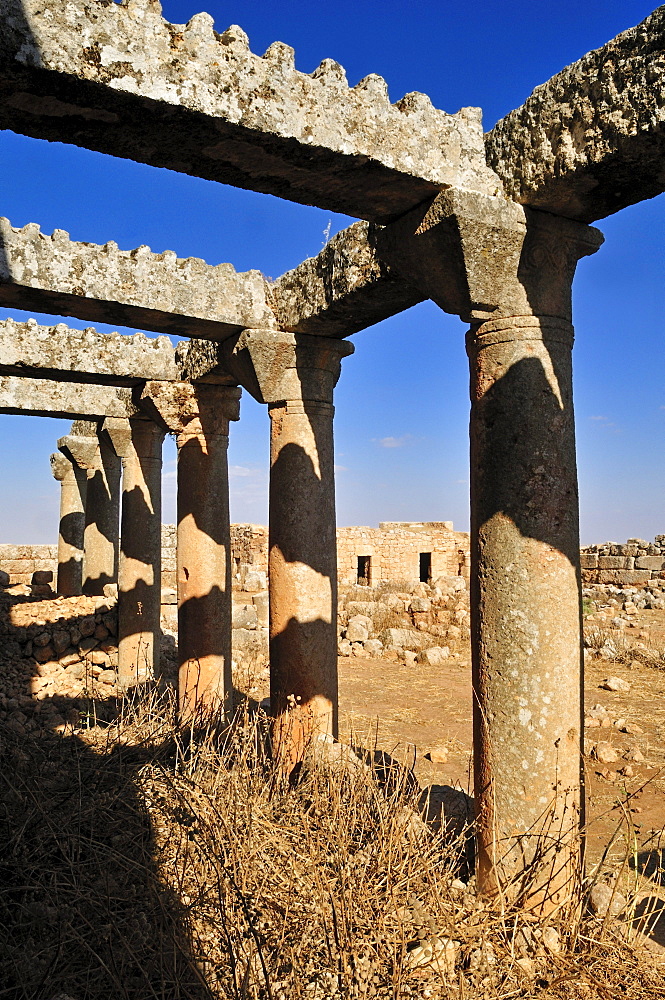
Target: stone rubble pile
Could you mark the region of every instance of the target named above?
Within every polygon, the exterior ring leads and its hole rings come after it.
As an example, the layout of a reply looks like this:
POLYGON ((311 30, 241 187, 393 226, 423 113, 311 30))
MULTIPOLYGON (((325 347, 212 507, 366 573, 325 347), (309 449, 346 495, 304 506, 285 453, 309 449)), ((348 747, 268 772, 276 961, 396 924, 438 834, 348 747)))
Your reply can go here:
POLYGON ((117 610, 114 596, 41 599, 25 593, 26 587, 0 589, 0 720, 17 733, 45 726, 53 728, 66 723, 76 724, 92 698, 102 701, 121 694, 118 688, 117 610))
POLYGON ((450 657, 456 658, 460 656, 456 646, 469 641, 469 602, 465 579, 459 576, 439 577, 432 585, 418 583, 411 593, 404 591, 393 591, 388 587, 371 588, 360 586, 350 588, 340 595, 338 614, 339 655, 366 658, 380 658, 412 664, 419 663, 437 667, 450 657))

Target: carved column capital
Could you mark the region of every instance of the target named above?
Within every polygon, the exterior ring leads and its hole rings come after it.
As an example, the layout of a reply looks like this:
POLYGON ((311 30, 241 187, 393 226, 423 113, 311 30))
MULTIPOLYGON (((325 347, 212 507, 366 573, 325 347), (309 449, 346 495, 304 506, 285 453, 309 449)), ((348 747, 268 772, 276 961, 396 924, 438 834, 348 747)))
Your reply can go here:
POLYGON ((497 317, 540 315, 571 319, 571 286, 578 259, 596 252, 604 240, 599 230, 578 222, 527 208, 505 199, 450 188, 383 229, 375 229, 371 235, 379 256, 446 311, 457 314, 472 324, 497 317))
POLYGON ((52 475, 57 481, 62 482, 73 470, 73 463, 66 455, 61 452, 57 452, 50 455, 50 463, 52 475))
POLYGON ((212 384, 194 384, 183 382, 168 382, 154 381, 146 383, 141 396, 141 405, 146 412, 169 432, 176 434, 179 443, 191 437, 228 436, 229 421, 239 419, 241 388, 212 384))
POLYGON ((153 421, 148 419, 106 418, 102 426, 103 431, 110 441, 117 456, 123 460, 130 459, 135 455, 143 459, 153 459, 161 462, 161 451, 165 430, 153 421))
POLYGON ((347 340, 262 329, 243 331, 235 338, 225 341, 220 347, 226 369, 234 374, 240 384, 259 402, 271 404, 283 401, 332 402, 333 392, 341 371, 341 359, 353 353, 355 347, 347 340))

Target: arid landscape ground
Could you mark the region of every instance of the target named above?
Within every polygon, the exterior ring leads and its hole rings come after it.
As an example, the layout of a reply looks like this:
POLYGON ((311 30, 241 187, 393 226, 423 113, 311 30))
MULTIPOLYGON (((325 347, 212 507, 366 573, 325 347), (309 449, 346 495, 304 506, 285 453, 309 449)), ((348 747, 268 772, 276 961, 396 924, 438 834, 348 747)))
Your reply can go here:
MULTIPOLYGON (((76 620, 99 632, 96 650, 87 650, 89 695, 80 695, 76 666, 49 673, 33 658, 16 658, 16 647, 5 644, 0 698, 4 760, 1 802, 6 849, 0 903, 5 930, 0 949, 7 974, 0 996, 48 1000, 60 989, 75 1000, 91 994, 90 976, 97 977, 99 998, 315 997, 566 997, 605 1000, 619 989, 629 998, 665 997, 665 886, 665 658, 665 611, 585 604, 587 640, 585 758, 588 815, 586 871, 624 906, 622 914, 578 914, 573 941, 565 922, 533 923, 518 909, 480 903, 465 887, 472 875, 438 839, 412 829, 413 806, 429 790, 450 806, 449 789, 471 793, 471 678, 467 643, 462 639, 442 666, 402 662, 397 658, 340 657, 340 738, 366 760, 398 763, 395 789, 377 773, 383 796, 334 772, 308 777, 298 790, 278 789, 259 766, 262 724, 254 722, 232 751, 219 756, 210 733, 187 736, 158 708, 137 704, 115 722, 120 705, 108 671, 114 661, 113 634, 101 635, 111 620, 85 598, 76 620)), ((22 628, 62 615, 68 603, 4 594, 4 616, 22 628)), ((255 706, 267 693, 267 671, 261 663, 238 671, 235 685, 255 706)), ((173 672, 173 641, 165 636, 166 670, 173 672)))

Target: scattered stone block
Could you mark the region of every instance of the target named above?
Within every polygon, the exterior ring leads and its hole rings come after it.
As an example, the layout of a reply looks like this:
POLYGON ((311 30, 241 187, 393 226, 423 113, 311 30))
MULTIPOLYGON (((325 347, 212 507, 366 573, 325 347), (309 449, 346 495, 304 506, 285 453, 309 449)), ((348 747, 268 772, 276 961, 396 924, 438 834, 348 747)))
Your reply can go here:
POLYGON ((434 646, 426 649, 419 652, 417 658, 417 662, 423 664, 435 667, 443 665, 450 655, 449 647, 434 646))
POLYGON ((626 693, 631 690, 631 683, 617 676, 610 676, 601 682, 599 686, 601 688, 609 691, 626 693))
POLYGON ((612 763, 618 761, 619 757, 619 754, 615 748, 608 742, 604 741, 599 741, 593 749, 593 755, 600 763, 612 763))
POLYGON ((594 886, 589 895, 589 906, 593 914, 602 918, 606 916, 616 916, 623 912, 627 906, 627 902, 625 898, 616 888, 605 883, 599 883, 594 886))

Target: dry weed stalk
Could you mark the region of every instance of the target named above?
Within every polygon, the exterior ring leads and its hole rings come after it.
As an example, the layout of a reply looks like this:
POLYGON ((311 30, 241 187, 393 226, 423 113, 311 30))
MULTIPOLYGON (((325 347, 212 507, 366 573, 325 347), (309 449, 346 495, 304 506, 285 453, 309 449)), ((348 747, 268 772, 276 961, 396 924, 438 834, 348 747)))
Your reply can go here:
POLYGON ((61 991, 78 1000, 311 1000, 418 997, 496 1000, 530 996, 608 998, 619 986, 628 998, 664 996, 661 975, 651 970, 601 921, 560 914, 543 924, 514 906, 476 898, 471 886, 456 880, 464 861, 465 835, 452 840, 445 829, 430 829, 416 810, 416 792, 408 768, 382 760, 380 771, 372 765, 373 754, 357 755, 334 744, 334 752, 310 753, 295 780, 288 781, 271 762, 269 720, 245 707, 226 730, 217 716, 201 717, 179 729, 174 708, 145 693, 113 725, 60 734, 2 739, 1 823, 4 848, 0 881, 0 1000, 48 1000, 61 991), (560 951, 547 946, 549 926, 557 928, 560 951))

